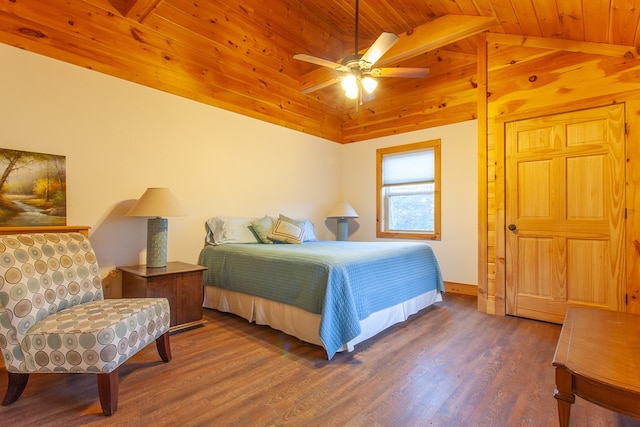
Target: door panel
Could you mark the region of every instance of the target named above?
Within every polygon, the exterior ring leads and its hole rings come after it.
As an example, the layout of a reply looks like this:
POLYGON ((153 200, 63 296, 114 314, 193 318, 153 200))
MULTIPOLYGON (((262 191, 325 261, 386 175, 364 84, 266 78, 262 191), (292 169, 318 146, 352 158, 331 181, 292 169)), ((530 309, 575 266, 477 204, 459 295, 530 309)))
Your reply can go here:
POLYGON ((552 259, 551 255, 553 252, 553 240, 549 238, 524 238, 519 239, 519 263, 521 266, 519 277, 519 292, 524 295, 536 295, 541 297, 552 298, 553 294, 552 283, 554 269, 550 262, 552 259))
POLYGON ((623 310, 625 289, 624 256, 624 170, 625 164, 624 105, 615 105, 552 116, 506 123, 506 222, 511 227, 506 232, 506 310, 508 314, 561 323, 568 306, 589 306, 617 310, 623 310))
POLYGON ((607 286, 601 286, 608 281, 606 270, 601 266, 606 265, 608 249, 608 244, 602 240, 590 240, 568 239, 567 246, 568 265, 570 269, 567 275, 572 282, 580 284, 577 286, 570 286, 568 289, 567 301, 571 303, 594 303, 609 308, 611 304, 608 300, 607 286))
POLYGON ((601 155, 599 156, 589 156, 567 159, 567 217, 570 219, 585 219, 590 218, 599 219, 603 219, 605 214, 604 198, 605 188, 602 178, 604 175, 605 156, 601 155))
POLYGON ((548 218, 551 214, 551 197, 552 193, 551 182, 551 161, 545 160, 540 161, 534 161, 524 162, 519 165, 518 180, 519 192, 526 192, 527 197, 518 198, 519 208, 519 213, 522 218, 548 218))

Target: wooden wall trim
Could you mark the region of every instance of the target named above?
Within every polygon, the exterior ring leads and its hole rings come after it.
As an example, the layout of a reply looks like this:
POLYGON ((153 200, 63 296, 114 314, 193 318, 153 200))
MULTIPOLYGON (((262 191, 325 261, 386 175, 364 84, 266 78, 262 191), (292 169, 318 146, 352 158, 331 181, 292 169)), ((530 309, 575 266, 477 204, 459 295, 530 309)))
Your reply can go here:
POLYGON ((446 293, 462 294, 463 295, 478 296, 478 286, 470 284, 466 284, 453 282, 449 282, 445 281, 444 284, 446 293))
POLYGON ((627 159, 626 168, 626 204, 627 208, 626 233, 626 254, 627 312, 640 314, 640 146, 637 142, 640 129, 640 99, 630 99, 626 104, 625 115, 626 113, 627 132, 626 155, 627 159))
POLYGON ((506 189, 505 174, 505 126, 506 122, 502 120, 496 120, 494 124, 494 130, 495 134, 494 143, 494 187, 495 191, 494 200, 495 211, 494 216, 494 240, 495 244, 494 257, 494 277, 493 286, 489 291, 493 298, 495 311, 492 314, 506 315, 506 309, 506 206, 505 193, 506 189))
POLYGON ((477 94, 478 100, 477 104, 478 112, 478 285, 476 290, 478 297, 477 303, 479 312, 488 312, 487 303, 488 265, 488 211, 487 170, 488 165, 487 154, 487 100, 488 96, 487 89, 487 44, 485 34, 479 36, 477 59, 477 67, 478 83, 477 94))

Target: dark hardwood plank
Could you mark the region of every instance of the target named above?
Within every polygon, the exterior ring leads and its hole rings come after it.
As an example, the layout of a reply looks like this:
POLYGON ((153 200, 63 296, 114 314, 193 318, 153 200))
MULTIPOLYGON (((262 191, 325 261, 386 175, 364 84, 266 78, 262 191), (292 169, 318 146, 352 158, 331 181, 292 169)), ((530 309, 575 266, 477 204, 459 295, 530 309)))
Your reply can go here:
MULTIPOLYGON (((235 316, 205 309, 206 326, 171 336, 172 362, 165 364, 160 359, 154 345, 149 346, 120 368, 119 408, 113 417, 102 416, 94 377, 89 375, 59 374, 33 374, 21 398, 10 406, 0 408, 1 425, 142 425, 232 425, 255 426, 281 425, 366 426, 456 426, 483 425, 506 426, 556 426, 558 421, 554 389, 554 370, 551 363, 561 326, 519 318, 490 316, 476 311, 476 297, 447 293, 445 301, 416 315, 409 321, 357 346, 353 353, 340 353, 328 362, 322 350, 267 327, 251 324, 235 316)), ((598 407, 577 398, 571 413, 573 426, 640 426, 640 422, 598 407)), ((5 394, 7 375, 3 369, 0 373, 0 394, 5 394)))

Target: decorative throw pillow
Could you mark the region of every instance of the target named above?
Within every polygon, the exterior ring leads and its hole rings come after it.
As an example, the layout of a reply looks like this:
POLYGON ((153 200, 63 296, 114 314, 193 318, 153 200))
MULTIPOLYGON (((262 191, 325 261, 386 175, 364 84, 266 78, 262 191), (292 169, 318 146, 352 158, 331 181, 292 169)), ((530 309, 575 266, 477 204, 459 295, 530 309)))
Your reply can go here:
POLYGON ((281 220, 286 221, 296 225, 304 230, 304 236, 303 241, 316 241, 318 240, 315 234, 315 229, 313 223, 308 219, 303 219, 299 220, 290 218, 280 213, 279 218, 281 220))
POLYGON ((301 244, 303 242, 304 230, 301 228, 289 222, 278 219, 276 220, 272 230, 268 235, 268 238, 276 242, 289 243, 301 244))
POLYGON ((279 218, 280 220, 288 222, 302 228, 303 224, 303 220, 297 220, 289 217, 282 214, 279 214, 279 218))
POLYGON ((273 228, 274 224, 274 218, 266 215, 262 218, 251 222, 251 226, 254 232, 262 243, 271 244, 274 242, 267 237, 273 228))

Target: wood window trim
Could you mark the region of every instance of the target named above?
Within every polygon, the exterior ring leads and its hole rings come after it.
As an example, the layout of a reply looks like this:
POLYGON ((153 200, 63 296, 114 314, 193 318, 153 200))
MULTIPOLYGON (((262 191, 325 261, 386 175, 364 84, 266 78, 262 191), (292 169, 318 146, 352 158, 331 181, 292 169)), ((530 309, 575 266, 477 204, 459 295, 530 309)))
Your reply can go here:
POLYGON ((381 148, 376 150, 376 237, 381 238, 411 239, 422 240, 441 240, 441 139, 435 139, 426 141, 396 146, 381 148), (384 156, 390 154, 396 154, 413 151, 425 150, 426 149, 434 149, 434 155, 434 229, 434 233, 418 233, 391 231, 382 231, 381 205, 382 203, 381 197, 382 181, 382 161, 384 156))

